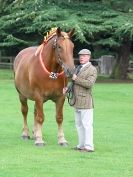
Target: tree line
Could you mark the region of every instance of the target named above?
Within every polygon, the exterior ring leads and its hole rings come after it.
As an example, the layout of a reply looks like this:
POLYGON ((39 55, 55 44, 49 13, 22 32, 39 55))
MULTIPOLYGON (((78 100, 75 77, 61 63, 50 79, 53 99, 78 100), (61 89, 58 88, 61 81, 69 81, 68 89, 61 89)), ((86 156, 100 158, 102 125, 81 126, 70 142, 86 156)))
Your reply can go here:
POLYGON ((133 45, 133 2, 130 0, 125 1, 121 0, 116 1, 114 0, 68 0, 64 2, 63 0, 58 1, 52 0, 0 0, 0 7, 1 5, 0 14, 1 15, 0 22, 0 49, 6 51, 15 53, 24 48, 33 45, 38 45, 42 40, 44 35, 48 31, 53 27, 60 26, 64 31, 68 31, 74 27, 75 29, 75 34, 73 39, 75 46, 75 53, 83 47, 87 47, 91 49, 93 54, 94 59, 101 54, 113 54, 117 58, 117 62, 115 67, 111 76, 113 78, 127 79, 127 71, 129 59, 132 57, 133 45))

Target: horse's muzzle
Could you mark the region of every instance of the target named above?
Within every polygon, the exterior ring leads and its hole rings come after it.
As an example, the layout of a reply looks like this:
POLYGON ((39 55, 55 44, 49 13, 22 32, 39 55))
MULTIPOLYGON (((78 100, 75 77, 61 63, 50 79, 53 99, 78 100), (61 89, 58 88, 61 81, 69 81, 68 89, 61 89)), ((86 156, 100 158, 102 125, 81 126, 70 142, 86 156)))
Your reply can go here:
POLYGON ((75 72, 75 67, 72 69, 71 69, 67 67, 65 67, 64 70, 66 77, 71 78, 72 78, 72 77, 75 72))

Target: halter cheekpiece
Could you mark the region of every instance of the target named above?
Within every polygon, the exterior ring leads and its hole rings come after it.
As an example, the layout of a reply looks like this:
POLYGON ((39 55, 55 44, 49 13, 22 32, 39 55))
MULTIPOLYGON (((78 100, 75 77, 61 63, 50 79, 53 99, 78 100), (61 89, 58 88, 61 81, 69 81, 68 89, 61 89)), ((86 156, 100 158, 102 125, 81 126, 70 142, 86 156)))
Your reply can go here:
MULTIPOLYGON (((39 53, 38 50, 39 50, 40 52, 40 61, 42 65, 44 70, 48 73, 50 78, 54 80, 58 78, 58 76, 62 75, 63 73, 64 75, 64 71, 59 72, 61 73, 49 72, 45 66, 45 63, 44 65, 42 57, 41 53, 42 55, 43 46, 47 44, 49 40, 53 38, 55 35, 56 37, 56 32, 57 28, 52 28, 49 33, 47 31, 47 34, 44 38, 43 44, 41 44, 41 46, 42 47, 38 48, 35 55, 37 55, 39 53), (41 51, 40 50, 40 48, 41 48, 41 51)), ((65 64, 63 63, 59 54, 59 53, 58 49, 59 51, 57 44, 58 38, 57 36, 54 40, 53 47, 55 49, 57 57, 57 61, 61 67, 65 69, 65 64)), ((69 39, 69 36, 68 35, 64 35, 60 37, 59 38, 69 39)))

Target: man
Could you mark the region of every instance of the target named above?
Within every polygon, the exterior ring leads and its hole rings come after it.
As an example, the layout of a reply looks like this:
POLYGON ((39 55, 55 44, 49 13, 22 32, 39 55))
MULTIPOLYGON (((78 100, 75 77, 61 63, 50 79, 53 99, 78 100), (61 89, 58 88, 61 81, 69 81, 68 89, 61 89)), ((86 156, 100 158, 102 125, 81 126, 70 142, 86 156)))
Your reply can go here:
MULTIPOLYGON (((73 149, 78 150, 84 152, 92 152, 94 151, 93 136, 93 109, 94 105, 93 104, 92 91, 92 87, 94 84, 96 80, 97 76, 97 71, 95 67, 89 62, 91 55, 91 51, 87 49, 83 49, 78 53, 79 55, 79 59, 80 63, 82 66, 79 72, 78 73, 73 75, 72 79, 74 83, 73 87, 74 92, 74 96, 75 100, 70 100, 74 103, 75 117, 75 122, 77 130, 78 136, 78 145, 73 149)), ((68 88, 64 88, 63 92, 66 93, 68 88)))

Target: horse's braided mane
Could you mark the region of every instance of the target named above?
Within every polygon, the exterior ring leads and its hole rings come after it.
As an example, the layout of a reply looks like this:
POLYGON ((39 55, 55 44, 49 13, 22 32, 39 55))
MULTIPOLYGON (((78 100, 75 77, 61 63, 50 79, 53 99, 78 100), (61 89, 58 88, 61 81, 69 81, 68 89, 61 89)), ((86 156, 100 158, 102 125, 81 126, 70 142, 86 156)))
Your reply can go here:
MULTIPOLYGON (((48 32, 47 33, 45 37, 44 35, 44 39, 43 42, 37 49, 35 53, 35 55, 36 57, 41 50, 43 46, 43 45, 47 44, 48 41, 52 38, 54 38, 52 37, 56 35, 56 33, 57 27, 53 27, 55 28, 50 28, 52 29, 48 32)), ((69 38, 68 35, 63 35, 64 38, 69 38)))
POLYGON ((44 35, 44 41, 42 41, 46 44, 52 37, 56 35, 56 33, 57 27, 53 28, 50 28, 52 29, 48 32, 47 33, 45 37, 44 35))
POLYGON ((36 57, 41 50, 43 46, 43 45, 47 44, 47 43, 52 37, 56 35, 56 32, 57 28, 50 28, 52 29, 48 32, 47 33, 45 37, 44 35, 44 40, 42 44, 38 47, 35 53, 35 55, 36 57))
MULTIPOLYGON (((55 28, 50 28, 52 29, 48 32, 47 33, 45 37, 44 35, 44 39, 43 43, 45 44, 52 38, 54 38, 52 37, 56 35, 56 33, 57 27, 53 27, 55 28)), ((64 34, 63 36, 64 38, 68 38, 70 37, 66 34, 64 34)))

